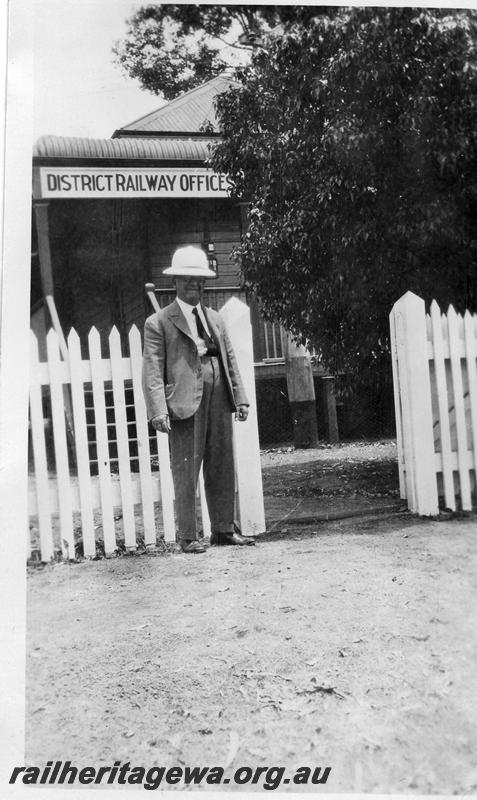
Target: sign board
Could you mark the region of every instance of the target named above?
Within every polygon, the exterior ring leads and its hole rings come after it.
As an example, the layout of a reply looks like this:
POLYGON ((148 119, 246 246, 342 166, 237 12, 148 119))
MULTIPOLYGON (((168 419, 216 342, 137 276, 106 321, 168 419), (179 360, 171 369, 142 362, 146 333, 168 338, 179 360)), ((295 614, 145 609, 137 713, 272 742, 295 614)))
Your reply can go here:
POLYGON ((47 198, 145 198, 149 197, 164 198, 214 198, 229 197, 230 185, 227 176, 204 168, 121 168, 69 167, 40 167, 40 198, 47 198))

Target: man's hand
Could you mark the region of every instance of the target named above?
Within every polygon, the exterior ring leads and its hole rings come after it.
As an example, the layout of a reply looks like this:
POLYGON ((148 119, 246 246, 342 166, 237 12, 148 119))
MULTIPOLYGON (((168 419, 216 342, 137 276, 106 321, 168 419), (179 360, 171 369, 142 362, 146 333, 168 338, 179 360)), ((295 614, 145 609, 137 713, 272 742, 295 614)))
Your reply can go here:
POLYGON ((249 411, 249 407, 246 405, 239 405, 236 412, 235 417, 236 420, 244 422, 247 419, 249 411))
POLYGON ((165 414, 155 416, 151 419, 151 423, 155 430, 159 432, 167 433, 171 432, 170 431, 169 415, 165 414))

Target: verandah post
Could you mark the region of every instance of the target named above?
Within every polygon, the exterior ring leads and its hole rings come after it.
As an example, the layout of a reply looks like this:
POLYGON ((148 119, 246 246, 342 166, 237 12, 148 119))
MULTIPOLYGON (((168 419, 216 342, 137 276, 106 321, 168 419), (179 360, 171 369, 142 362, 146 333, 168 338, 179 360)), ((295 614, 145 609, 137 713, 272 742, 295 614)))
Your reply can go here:
POLYGON ((395 326, 397 369, 401 396, 404 461, 406 473, 406 483, 411 491, 407 492, 409 510, 424 516, 438 515, 438 499, 435 463, 431 393, 425 311, 425 305, 423 300, 411 292, 407 292, 393 307, 395 326))
POLYGON ((288 333, 284 341, 286 374, 289 401, 292 414, 294 444, 296 448, 304 448, 315 447, 318 442, 315 393, 313 375, 310 356, 305 347, 296 343, 288 333))

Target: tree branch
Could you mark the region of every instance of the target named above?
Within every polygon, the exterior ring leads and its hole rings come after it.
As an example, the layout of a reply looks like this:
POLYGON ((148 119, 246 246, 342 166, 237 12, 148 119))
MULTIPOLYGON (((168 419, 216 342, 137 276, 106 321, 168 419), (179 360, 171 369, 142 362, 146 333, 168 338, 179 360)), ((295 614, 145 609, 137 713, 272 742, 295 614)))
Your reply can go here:
POLYGON ((245 50, 250 52, 253 48, 250 46, 241 45, 237 43, 232 43, 228 42, 224 39, 221 37, 215 34, 214 38, 215 38, 221 42, 229 47, 242 50, 245 50))

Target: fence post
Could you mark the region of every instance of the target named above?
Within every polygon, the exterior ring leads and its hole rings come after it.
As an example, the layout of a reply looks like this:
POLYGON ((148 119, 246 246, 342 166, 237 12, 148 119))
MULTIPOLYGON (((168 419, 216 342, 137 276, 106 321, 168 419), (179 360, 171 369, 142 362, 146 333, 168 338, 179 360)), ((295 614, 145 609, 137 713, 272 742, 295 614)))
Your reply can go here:
POLYGON ((402 412, 402 427, 408 506, 412 512, 425 516, 438 515, 438 501, 433 432, 433 423, 427 341, 425 305, 423 300, 411 292, 408 292, 394 304, 393 311, 397 361, 397 377, 399 384, 402 412))
POLYGON ((250 319, 250 311, 246 304, 232 296, 220 311, 236 356, 240 373, 250 404, 249 415, 247 421, 234 423, 234 439, 236 462, 235 466, 238 486, 238 507, 241 530, 243 534, 257 534, 265 531, 265 517, 258 431, 253 354, 252 330, 250 319))

